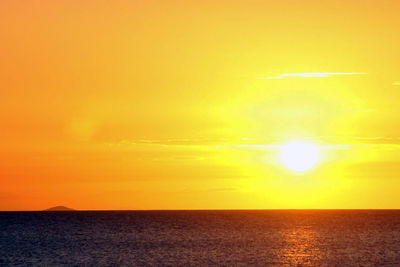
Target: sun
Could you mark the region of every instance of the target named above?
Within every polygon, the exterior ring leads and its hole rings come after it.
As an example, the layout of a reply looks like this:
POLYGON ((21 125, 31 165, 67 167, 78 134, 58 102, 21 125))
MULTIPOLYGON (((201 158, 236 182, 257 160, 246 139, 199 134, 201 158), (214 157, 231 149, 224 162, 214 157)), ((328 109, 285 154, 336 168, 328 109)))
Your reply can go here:
POLYGON ((316 145, 309 143, 289 143, 282 146, 281 154, 281 158, 284 165, 290 169, 294 171, 301 172, 306 171, 310 169, 317 163, 319 156, 318 149, 316 145))

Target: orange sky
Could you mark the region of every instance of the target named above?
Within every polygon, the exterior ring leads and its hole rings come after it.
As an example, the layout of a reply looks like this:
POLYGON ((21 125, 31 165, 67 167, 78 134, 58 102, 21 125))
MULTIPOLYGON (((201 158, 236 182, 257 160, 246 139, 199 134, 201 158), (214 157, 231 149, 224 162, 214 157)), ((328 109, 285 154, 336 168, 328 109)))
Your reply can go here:
POLYGON ((264 208, 400 208, 400 34, 400 0, 323 1, 257 1, 253 0, 221 1, 70 1, 1 1, 0 9, 0 210, 34 210, 62 204, 78 209, 175 209, 264 208), (290 172, 279 160, 280 146, 292 140, 306 140, 317 145, 321 151, 320 162, 311 170, 302 174, 290 172))

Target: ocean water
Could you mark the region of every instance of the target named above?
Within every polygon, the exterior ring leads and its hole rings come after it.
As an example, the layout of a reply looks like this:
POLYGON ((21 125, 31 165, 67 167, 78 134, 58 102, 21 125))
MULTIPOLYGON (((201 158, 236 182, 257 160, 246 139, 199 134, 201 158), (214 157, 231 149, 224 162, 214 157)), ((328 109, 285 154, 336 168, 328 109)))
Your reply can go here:
POLYGON ((400 266, 400 211, 394 210, 379 211, 371 210, 313 210, 308 211, 87 211, 65 212, 0 212, 0 266, 400 266))

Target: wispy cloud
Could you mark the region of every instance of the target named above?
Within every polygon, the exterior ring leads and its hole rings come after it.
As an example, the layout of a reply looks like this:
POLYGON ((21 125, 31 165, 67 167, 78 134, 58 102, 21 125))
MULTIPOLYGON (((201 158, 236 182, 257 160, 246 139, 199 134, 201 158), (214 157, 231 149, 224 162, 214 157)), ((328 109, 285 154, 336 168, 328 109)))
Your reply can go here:
POLYGON ((257 79, 275 79, 296 78, 325 78, 335 76, 355 75, 365 75, 368 73, 356 72, 345 72, 341 73, 331 72, 314 72, 310 73, 288 73, 280 74, 276 76, 266 77, 257 77, 257 79))
MULTIPOLYGON (((114 142, 104 143, 109 147, 121 148, 126 147, 152 147, 168 149, 177 148, 181 150, 185 148, 189 150, 202 148, 203 149, 252 149, 276 149, 282 144, 293 140, 285 138, 279 138, 275 137, 267 138, 251 138, 244 137, 240 138, 226 138, 204 139, 199 138, 189 139, 184 138, 168 139, 142 139, 122 140, 118 142, 114 142)), ((309 136, 297 139, 296 141, 317 141, 321 143, 332 144, 395 144, 400 146, 400 136, 318 136, 309 136)), ((355 112, 369 112, 369 110, 357 111, 355 112)))

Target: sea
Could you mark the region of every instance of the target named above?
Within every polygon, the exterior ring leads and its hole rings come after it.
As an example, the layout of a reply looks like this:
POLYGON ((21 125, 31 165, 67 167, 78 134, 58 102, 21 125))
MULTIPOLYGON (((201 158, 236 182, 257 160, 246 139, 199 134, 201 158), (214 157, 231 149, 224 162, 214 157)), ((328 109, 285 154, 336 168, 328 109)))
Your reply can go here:
POLYGON ((0 212, 0 266, 400 266, 400 210, 223 210, 215 211, 84 211, 22 212, 0 212))

